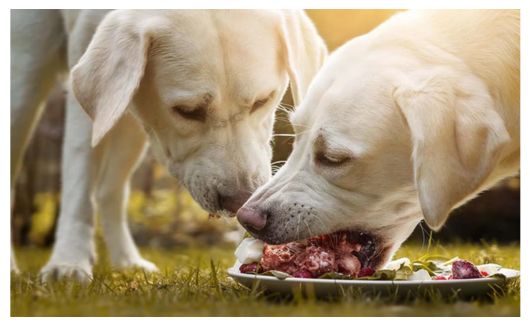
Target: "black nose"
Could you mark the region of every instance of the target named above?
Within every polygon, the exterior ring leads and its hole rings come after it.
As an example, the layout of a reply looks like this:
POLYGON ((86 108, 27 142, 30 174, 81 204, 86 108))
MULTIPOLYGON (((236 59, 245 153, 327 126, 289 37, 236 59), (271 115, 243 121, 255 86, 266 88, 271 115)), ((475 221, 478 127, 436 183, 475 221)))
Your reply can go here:
POLYGON ((258 231, 264 228, 266 224, 267 220, 267 215, 263 212, 251 207, 243 206, 237 213, 237 217, 239 222, 247 229, 251 231, 258 231))
POLYGON ((224 196, 220 194, 218 195, 218 199, 220 208, 228 211, 235 214, 243 205, 249 198, 251 194, 246 192, 240 192, 235 195, 231 196, 224 196))

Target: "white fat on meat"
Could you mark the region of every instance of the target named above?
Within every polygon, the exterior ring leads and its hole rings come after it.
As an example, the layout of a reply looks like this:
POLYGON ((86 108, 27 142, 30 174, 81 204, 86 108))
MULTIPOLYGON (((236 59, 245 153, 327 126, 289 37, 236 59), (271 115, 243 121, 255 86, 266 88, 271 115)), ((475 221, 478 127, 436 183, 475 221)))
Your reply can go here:
POLYGON ((259 262, 263 254, 264 242, 258 239, 250 238, 245 238, 240 244, 235 251, 235 255, 239 262, 243 264, 246 264, 254 262, 259 262))

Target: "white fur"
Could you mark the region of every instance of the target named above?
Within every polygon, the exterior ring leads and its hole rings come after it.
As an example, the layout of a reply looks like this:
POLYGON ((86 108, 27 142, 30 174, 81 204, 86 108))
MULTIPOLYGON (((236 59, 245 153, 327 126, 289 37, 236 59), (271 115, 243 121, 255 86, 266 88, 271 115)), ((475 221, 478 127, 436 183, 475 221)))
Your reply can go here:
POLYGON ((291 118, 296 134, 294 149, 286 164, 267 184, 254 193, 244 206, 255 211, 265 211, 267 223, 263 229, 254 232, 257 237, 272 242, 284 242, 346 228, 363 230, 377 236, 386 253, 381 266, 408 236, 423 217, 432 229, 439 229, 444 223, 450 211, 507 176, 518 174, 519 164, 519 11, 460 11, 412 11, 398 14, 368 34, 352 40, 333 53, 316 76, 304 100, 291 118))
POLYGON ((93 239, 93 217, 97 209, 102 217, 103 232, 113 265, 120 268, 139 267, 149 271, 157 270, 155 266, 141 257, 128 229, 125 209, 128 195, 128 180, 149 139, 160 162, 189 189, 193 197, 208 211, 217 212, 222 209, 219 197, 243 198, 270 178, 271 140, 274 111, 290 82, 296 90, 296 103, 302 98, 313 75, 323 62, 327 49, 303 11, 192 10, 119 10, 111 12, 100 10, 34 10, 16 11, 12 13, 12 134, 12 188, 21 163, 24 150, 40 112, 39 108, 57 77, 72 68, 71 86, 74 90, 68 94, 62 177, 63 181, 61 206, 55 246, 50 260, 42 270, 43 280, 70 275, 84 281, 91 279, 95 255, 93 239), (191 109, 208 105, 203 121, 192 120, 179 113, 180 108, 191 109), (253 103, 270 95, 268 102, 251 113, 253 103))

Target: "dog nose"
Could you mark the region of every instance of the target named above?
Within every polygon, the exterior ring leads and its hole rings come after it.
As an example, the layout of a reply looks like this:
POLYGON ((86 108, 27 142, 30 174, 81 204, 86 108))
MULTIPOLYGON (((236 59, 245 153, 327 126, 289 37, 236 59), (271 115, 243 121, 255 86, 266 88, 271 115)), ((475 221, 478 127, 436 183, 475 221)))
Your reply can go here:
POLYGON ((218 195, 219 203, 220 208, 228 211, 235 214, 243 205, 248 199, 249 198, 251 194, 249 193, 239 193, 237 194, 232 196, 228 196, 218 195))
POLYGON ((257 210, 253 208, 243 206, 237 213, 237 219, 243 226, 249 230, 254 230, 258 231, 264 228, 266 224, 267 218, 266 214, 257 210))

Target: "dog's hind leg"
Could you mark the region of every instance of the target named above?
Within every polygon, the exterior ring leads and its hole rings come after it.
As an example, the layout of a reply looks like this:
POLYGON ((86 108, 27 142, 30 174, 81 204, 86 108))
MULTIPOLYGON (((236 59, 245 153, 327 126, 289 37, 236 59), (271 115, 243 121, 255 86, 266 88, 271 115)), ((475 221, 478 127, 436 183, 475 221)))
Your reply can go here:
MULTIPOLYGON (((25 150, 41 114, 45 102, 61 71, 65 71, 66 65, 66 40, 61 13, 57 10, 11 10, 11 109, 10 113, 11 119, 11 202, 14 203, 14 188, 22 163, 25 150)), ((12 251, 11 262, 11 269, 16 272, 17 268, 13 252, 12 251)))
POLYGON ((126 114, 104 138, 97 148, 97 154, 101 155, 95 191, 95 199, 98 209, 105 240, 113 266, 120 269, 137 267, 149 271, 157 271, 156 265, 142 258, 133 240, 128 226, 126 209, 129 193, 129 179, 137 164, 143 154, 146 143, 146 137, 140 125, 131 115, 126 114))

